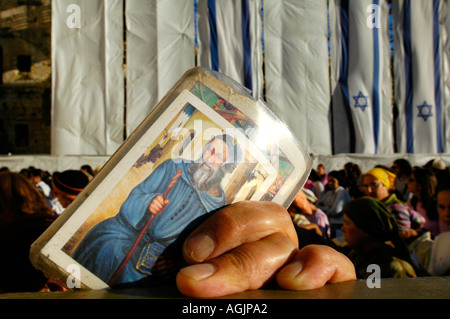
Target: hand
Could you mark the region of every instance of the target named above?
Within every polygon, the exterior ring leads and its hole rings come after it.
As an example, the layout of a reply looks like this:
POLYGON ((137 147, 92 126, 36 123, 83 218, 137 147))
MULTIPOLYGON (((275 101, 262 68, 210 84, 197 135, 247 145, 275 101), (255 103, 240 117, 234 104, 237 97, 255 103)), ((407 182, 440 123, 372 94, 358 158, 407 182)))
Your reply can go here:
POLYGON ((288 212, 281 206, 272 202, 253 202, 245 201, 227 206, 208 219, 199 227, 188 236, 183 246, 183 255, 186 261, 191 265, 180 270, 177 276, 177 285, 180 291, 187 296, 205 298, 217 297, 239 292, 260 288, 274 279, 281 288, 298 290, 319 288, 328 282, 332 283, 356 279, 355 271, 353 265, 349 259, 328 246, 322 246, 310 245, 298 251, 298 237, 288 212))
POLYGON ((313 223, 309 223, 311 224, 301 225, 298 226, 307 230, 314 230, 315 232, 318 236, 322 236, 323 235, 322 232, 317 224, 313 223))
POLYGON ((400 237, 404 239, 407 239, 411 237, 415 237, 419 235, 418 234, 417 231, 413 229, 408 229, 410 230, 400 231, 399 233, 400 237))
POLYGON ((149 210, 153 215, 157 215, 162 212, 163 209, 168 205, 169 201, 168 199, 163 199, 165 198, 161 195, 156 195, 151 202, 149 206, 149 210))
POLYGON ((310 202, 308 200, 304 192, 302 191, 300 191, 294 200, 291 206, 293 206, 297 208, 303 213, 307 215, 311 215, 314 213, 310 202))

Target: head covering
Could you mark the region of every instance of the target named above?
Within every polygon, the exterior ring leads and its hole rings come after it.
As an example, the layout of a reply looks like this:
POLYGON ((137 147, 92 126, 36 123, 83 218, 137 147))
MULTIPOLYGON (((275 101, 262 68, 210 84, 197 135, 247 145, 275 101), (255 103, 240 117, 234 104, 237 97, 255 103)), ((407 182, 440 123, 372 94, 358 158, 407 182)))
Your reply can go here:
POLYGON ((316 196, 312 190, 303 188, 302 190, 306 197, 310 202, 314 203, 318 200, 316 196))
POLYGON ((53 186, 57 188, 61 192, 65 194, 68 198, 74 199, 85 187, 89 182, 88 178, 82 171, 78 170, 66 170, 61 173, 57 172, 54 175, 53 182, 53 186))
POLYGON ((433 159, 435 160, 431 160, 424 166, 431 168, 437 169, 440 170, 444 170, 446 169, 446 165, 445 162, 440 159, 433 159))
POLYGON ((409 262, 410 258, 406 245, 400 236, 398 226, 395 218, 389 211, 383 203, 371 197, 364 196, 353 200, 344 207, 344 212, 354 223, 357 227, 373 237, 385 242, 389 241, 394 245, 397 257, 398 257, 409 262))
POLYGON ((342 186, 344 182, 344 180, 343 171, 332 171, 328 173, 328 177, 330 177, 330 176, 334 178, 338 181, 339 185, 342 186))
POLYGON ((398 227, 395 218, 388 210, 384 204, 377 200, 371 197, 362 197, 352 201, 345 207, 344 212, 355 224, 359 228, 370 235, 385 241, 390 240, 393 235, 398 235, 398 227))
POLYGON ((393 173, 383 168, 375 167, 377 168, 373 168, 364 174, 365 175, 371 175, 379 179, 383 185, 387 187, 388 190, 393 190, 395 187, 395 181, 396 175, 393 173))

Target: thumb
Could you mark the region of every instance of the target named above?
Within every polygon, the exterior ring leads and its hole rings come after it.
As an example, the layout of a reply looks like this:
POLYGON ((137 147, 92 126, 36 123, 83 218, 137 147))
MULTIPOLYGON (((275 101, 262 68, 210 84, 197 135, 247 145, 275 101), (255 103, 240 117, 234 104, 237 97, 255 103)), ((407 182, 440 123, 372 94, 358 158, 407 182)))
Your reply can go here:
POLYGON ((323 245, 308 245, 297 252, 293 259, 278 274, 276 278, 278 285, 284 289, 297 290, 306 290, 319 288, 323 286, 327 283, 336 283, 356 279, 356 275, 353 263, 344 255, 330 247, 323 245))

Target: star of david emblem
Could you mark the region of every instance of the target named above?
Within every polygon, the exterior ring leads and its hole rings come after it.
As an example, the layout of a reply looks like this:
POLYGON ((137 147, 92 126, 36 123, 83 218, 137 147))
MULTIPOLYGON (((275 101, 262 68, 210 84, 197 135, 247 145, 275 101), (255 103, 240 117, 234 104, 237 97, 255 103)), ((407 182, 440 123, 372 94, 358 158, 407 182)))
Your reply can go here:
POLYGON ((425 122, 431 116, 433 116, 432 111, 432 105, 427 104, 425 100, 424 103, 421 105, 417 106, 417 107, 419 110, 419 112, 417 116, 423 118, 425 122))
POLYGON ((358 108, 358 107, 362 109, 363 112, 367 106, 368 108, 368 96, 363 95, 361 91, 360 91, 358 95, 353 97, 355 101, 355 107, 358 108))

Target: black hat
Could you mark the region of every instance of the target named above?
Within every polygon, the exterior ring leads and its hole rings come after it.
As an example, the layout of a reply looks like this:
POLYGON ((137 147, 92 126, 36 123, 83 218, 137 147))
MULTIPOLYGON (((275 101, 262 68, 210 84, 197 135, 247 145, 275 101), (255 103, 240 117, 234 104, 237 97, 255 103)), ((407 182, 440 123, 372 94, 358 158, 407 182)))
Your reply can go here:
POLYGON ((54 173, 53 184, 59 191, 64 193, 70 198, 74 199, 86 186, 89 182, 88 177, 84 173, 79 170, 67 170, 60 173, 58 172, 54 173))

